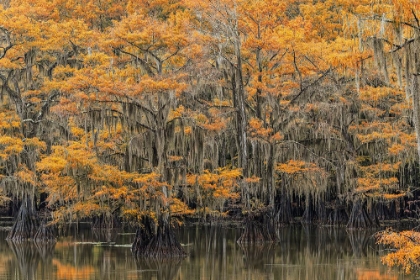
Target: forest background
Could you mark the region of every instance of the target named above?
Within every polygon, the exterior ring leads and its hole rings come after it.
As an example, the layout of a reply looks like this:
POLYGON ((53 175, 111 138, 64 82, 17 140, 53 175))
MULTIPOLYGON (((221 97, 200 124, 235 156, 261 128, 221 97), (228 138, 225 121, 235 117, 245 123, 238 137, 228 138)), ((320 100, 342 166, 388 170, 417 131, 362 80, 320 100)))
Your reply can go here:
MULTIPOLYGON (((140 0, 136 1, 116 0, 2 0, 0 11, 0 189, 5 209, 18 218, 8 237, 13 240, 33 239, 49 240, 54 238, 53 228, 64 224, 89 219, 95 227, 106 228, 127 224, 138 228, 132 251, 137 255, 182 255, 183 251, 170 228, 175 222, 197 220, 202 222, 245 220, 245 228, 239 242, 264 242, 276 240, 276 227, 295 222, 340 225, 353 229, 380 226, 383 221, 418 217, 420 134, 420 38, 419 1, 279 0, 140 0)), ((398 233, 387 230, 380 234, 380 242, 412 250, 398 251, 384 259, 389 264, 403 264, 408 272, 418 266, 420 237, 413 231, 398 233)))

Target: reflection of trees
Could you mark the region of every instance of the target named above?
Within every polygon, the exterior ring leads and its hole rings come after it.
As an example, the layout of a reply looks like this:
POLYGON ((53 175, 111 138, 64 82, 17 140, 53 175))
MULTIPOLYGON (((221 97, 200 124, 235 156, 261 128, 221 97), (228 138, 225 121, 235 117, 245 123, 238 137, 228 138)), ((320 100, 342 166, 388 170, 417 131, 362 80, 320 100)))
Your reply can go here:
POLYGON ((148 279, 167 280, 178 278, 179 277, 175 277, 179 274, 179 269, 184 258, 159 259, 151 258, 139 258, 136 263, 137 265, 137 272, 138 278, 144 279, 148 279))
POLYGON ((378 270, 366 269, 359 269, 356 271, 357 279, 358 280, 396 280, 398 279, 398 275, 396 274, 382 273, 378 270))
POLYGON ((56 242, 54 241, 50 242, 34 242, 34 244, 40 256, 44 263, 48 261, 48 262, 52 259, 56 242))
POLYGON ((279 229, 280 242, 276 246, 273 261, 270 265, 273 279, 356 279, 355 269, 362 267, 370 268, 375 267, 379 267, 379 260, 376 256, 374 251, 367 250, 369 244, 373 244, 369 233, 365 231, 355 231, 348 234, 344 228, 297 226, 295 227, 288 227, 279 229))
POLYGON ((95 240, 103 241, 108 242, 115 242, 118 236, 118 234, 120 231, 119 229, 115 229, 97 228, 92 228, 92 232, 95 240))
POLYGON ((14 279, 86 279, 90 277, 94 279, 225 279, 233 280, 242 279, 364 279, 374 280, 383 278, 374 278, 387 273, 386 268, 380 267, 380 259, 376 256, 377 252, 369 249, 374 245, 369 231, 347 231, 343 228, 290 226, 278 229, 280 239, 278 243, 270 244, 237 244, 236 241, 240 234, 240 230, 220 226, 207 227, 181 228, 178 233, 185 250, 189 255, 184 259, 168 260, 146 259, 134 259, 129 248, 121 245, 129 242, 133 235, 119 235, 116 246, 106 246, 107 244, 93 244, 89 242, 97 242, 97 235, 88 230, 82 235, 61 238, 57 244, 40 244, 28 242, 15 244, 0 243, 0 250, 9 252, 10 264, 2 263, 8 270, 7 275, 16 275, 14 279), (83 237, 84 244, 79 243, 83 237))
POLYGON ((77 267, 70 264, 63 263, 56 259, 53 259, 52 262, 56 270, 56 275, 57 279, 70 279, 89 279, 90 276, 94 275, 95 270, 92 266, 88 265, 84 266, 77 266, 77 267))
POLYGON ((367 255, 367 250, 369 242, 369 238, 372 236, 372 232, 365 230, 349 230, 347 231, 349 240, 353 251, 353 255, 358 258, 362 257, 367 255))
POLYGON ((253 243, 245 244, 237 244, 242 251, 244 256, 244 264, 247 269, 257 269, 265 271, 265 265, 273 262, 274 258, 274 252, 273 247, 274 247, 273 243, 269 242, 270 243, 257 244, 253 243))
POLYGON ((48 260, 52 254, 54 247, 54 243, 50 244, 48 243, 24 242, 19 242, 7 241, 10 248, 13 252, 17 260, 21 274, 20 279, 27 279, 29 280, 36 279, 36 270, 41 256, 43 260, 48 260))

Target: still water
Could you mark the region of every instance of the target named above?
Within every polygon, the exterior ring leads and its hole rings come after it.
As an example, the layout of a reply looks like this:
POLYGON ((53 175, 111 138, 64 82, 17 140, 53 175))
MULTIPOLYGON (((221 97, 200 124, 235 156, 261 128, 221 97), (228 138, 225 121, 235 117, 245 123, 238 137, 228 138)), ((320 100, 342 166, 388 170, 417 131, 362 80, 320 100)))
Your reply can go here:
POLYGON ((416 279, 415 275, 405 276, 396 270, 390 270, 382 265, 380 260, 383 250, 376 245, 372 237, 373 232, 355 231, 348 232, 344 229, 340 229, 294 226, 280 229, 281 242, 271 245, 240 246, 236 242, 241 232, 237 229, 222 227, 203 227, 185 227, 176 232, 188 255, 185 259, 168 261, 136 260, 131 254, 129 244, 133 238, 133 234, 114 231, 71 230, 53 246, 42 246, 32 243, 15 244, 4 241, 7 232, 0 232, 0 279, 72 279, 115 279, 119 280, 130 279, 185 279, 189 280, 202 279, 285 279, 289 280, 300 279, 314 280, 321 279, 352 279, 367 280, 416 279))

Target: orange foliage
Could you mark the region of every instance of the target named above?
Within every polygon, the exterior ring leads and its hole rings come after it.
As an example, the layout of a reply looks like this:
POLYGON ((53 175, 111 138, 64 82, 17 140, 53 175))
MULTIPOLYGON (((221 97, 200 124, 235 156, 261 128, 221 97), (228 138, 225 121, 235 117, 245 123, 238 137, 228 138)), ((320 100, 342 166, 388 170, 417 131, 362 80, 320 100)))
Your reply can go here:
POLYGON ((377 243, 390 246, 390 247, 395 248, 395 252, 389 253, 381 259, 383 263, 389 266, 398 266, 402 268, 407 274, 415 270, 418 270, 420 265, 420 233, 415 231, 402 231, 398 233, 391 230, 392 229, 388 229, 377 234, 377 243))

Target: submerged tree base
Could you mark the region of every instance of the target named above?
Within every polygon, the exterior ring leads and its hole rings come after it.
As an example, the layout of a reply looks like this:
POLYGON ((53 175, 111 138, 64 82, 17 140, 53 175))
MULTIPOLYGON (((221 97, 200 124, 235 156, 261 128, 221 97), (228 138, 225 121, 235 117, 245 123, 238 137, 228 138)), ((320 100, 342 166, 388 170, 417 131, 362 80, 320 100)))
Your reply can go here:
POLYGON ((362 201, 361 199, 356 199, 356 200, 353 205, 349 220, 347 224, 347 228, 352 229, 365 229, 373 227, 379 227, 379 224, 377 219, 374 220, 374 222, 371 220, 367 212, 365 205, 362 201))
POLYGON ((121 228, 121 224, 117 217, 116 217, 113 215, 108 215, 104 214, 94 219, 92 226, 93 229, 110 229, 121 228))
POLYGON ((275 232, 274 226, 264 214, 261 214, 257 216, 250 216, 246 219, 245 224, 245 229, 244 231, 237 241, 237 242, 242 244, 247 243, 257 243, 274 242, 278 241, 277 235, 275 232))
POLYGON ((145 218, 142 226, 137 229, 135 239, 132 245, 132 253, 137 257, 167 258, 180 257, 187 256, 181 245, 176 238, 175 233, 167 222, 161 220, 157 226, 156 235, 154 232, 154 222, 149 218, 145 218))
POLYGON ((32 210, 32 207, 26 203, 22 203, 17 216, 17 219, 8 235, 6 239, 14 241, 21 241, 31 239, 33 239, 38 230, 39 226, 39 222, 35 210, 32 210))
POLYGON ((342 208, 336 207, 338 208, 335 208, 329 213, 328 218, 328 224, 334 226, 344 226, 348 224, 349 220, 349 218, 343 206, 342 208))
POLYGON ((53 229, 50 227, 44 222, 42 222, 35 234, 33 239, 36 241, 41 242, 55 242, 56 240, 53 229))

